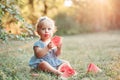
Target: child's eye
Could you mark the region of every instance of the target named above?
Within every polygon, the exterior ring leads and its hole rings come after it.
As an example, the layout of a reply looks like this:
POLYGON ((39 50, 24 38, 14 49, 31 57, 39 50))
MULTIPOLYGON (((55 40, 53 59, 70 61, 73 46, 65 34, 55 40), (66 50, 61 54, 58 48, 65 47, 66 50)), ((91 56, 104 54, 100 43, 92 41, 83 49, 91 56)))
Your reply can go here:
POLYGON ((45 30, 45 28, 42 28, 42 30, 45 30))
POLYGON ((51 28, 48 28, 48 30, 51 30, 51 28))

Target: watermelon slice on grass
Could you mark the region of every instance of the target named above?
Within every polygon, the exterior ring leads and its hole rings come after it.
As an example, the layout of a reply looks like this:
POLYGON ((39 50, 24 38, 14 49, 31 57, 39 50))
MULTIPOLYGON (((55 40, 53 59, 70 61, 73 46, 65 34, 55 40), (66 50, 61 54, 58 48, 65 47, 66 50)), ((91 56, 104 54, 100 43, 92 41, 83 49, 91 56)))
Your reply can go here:
POLYGON ((58 36, 54 36, 52 39, 52 41, 56 47, 57 46, 60 44, 62 44, 62 37, 58 36))
POLYGON ((97 66, 93 63, 90 63, 88 66, 87 74, 89 72, 97 73, 98 72, 102 72, 102 70, 97 66))
POLYGON ((62 77, 67 78, 71 77, 72 76, 76 75, 76 71, 71 67, 67 64, 65 63, 61 65, 60 66, 58 70, 63 73, 62 77))

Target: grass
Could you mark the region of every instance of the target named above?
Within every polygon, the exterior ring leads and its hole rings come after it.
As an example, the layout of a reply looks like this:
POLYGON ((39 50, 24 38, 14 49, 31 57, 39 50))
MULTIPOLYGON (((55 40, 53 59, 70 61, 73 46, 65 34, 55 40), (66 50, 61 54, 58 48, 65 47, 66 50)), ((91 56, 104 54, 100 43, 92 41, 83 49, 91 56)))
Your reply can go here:
MULTIPOLYGON (((78 72, 78 75, 70 78, 67 80, 120 80, 120 38, 120 32, 110 32, 106 33, 98 33, 86 34, 70 36, 63 36, 63 46, 62 53, 60 57, 61 58, 69 61, 74 69, 78 72), (86 73, 88 65, 91 62, 95 64, 101 68, 102 70, 102 72, 101 73, 93 74, 88 74, 86 73)), ((32 77, 30 72, 30 68, 28 65, 29 60, 32 55, 33 55, 33 51, 32 46, 35 41, 39 39, 38 38, 32 39, 31 39, 23 41, 9 41, 5 43, 0 43, 0 80, 60 80, 56 78, 56 76, 46 73, 37 71, 38 74, 39 72, 39 77, 32 77)))

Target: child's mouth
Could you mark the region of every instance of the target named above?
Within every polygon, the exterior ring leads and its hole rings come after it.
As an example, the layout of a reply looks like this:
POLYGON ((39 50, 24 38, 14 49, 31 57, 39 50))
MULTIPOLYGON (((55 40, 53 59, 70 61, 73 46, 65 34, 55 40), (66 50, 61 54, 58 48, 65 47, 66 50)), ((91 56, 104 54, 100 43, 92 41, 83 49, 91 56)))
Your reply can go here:
POLYGON ((50 35, 48 34, 44 34, 45 37, 48 37, 50 35))

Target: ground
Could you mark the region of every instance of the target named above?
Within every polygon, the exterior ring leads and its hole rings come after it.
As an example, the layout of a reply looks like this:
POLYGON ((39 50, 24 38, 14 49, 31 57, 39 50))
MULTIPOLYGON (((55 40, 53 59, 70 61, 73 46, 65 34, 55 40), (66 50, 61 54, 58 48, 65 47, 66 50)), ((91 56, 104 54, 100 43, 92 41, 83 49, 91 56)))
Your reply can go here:
MULTIPOLYGON (((71 80, 120 80, 120 38, 120 31, 114 31, 116 32, 111 31, 109 32, 97 33, 85 34, 66 36, 62 36, 63 38, 63 44, 62 53, 60 57, 58 57, 66 60, 70 62, 72 66, 77 72, 78 73, 77 76, 75 76, 68 79, 71 80), (91 73, 87 73, 88 64, 93 63, 99 67, 102 71, 101 73, 97 73, 95 74, 91 73)), ((39 39, 37 38, 32 38, 34 39, 29 39, 21 41, 22 40, 10 40, 6 42, 1 42, 0 45, 0 80, 59 80, 56 76, 46 73, 37 71, 36 73, 40 74, 38 75, 40 76, 36 77, 31 76, 30 68, 28 65, 30 58, 33 54, 33 51, 32 46, 35 41, 39 39)))

